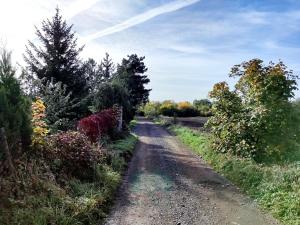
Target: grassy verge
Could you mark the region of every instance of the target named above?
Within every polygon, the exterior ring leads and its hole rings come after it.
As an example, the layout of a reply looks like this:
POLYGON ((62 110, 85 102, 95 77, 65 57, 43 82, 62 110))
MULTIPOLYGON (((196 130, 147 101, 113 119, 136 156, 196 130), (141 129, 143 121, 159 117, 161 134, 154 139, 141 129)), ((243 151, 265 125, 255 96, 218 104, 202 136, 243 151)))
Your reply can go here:
POLYGON ((124 170, 126 168, 127 164, 131 157, 133 153, 134 148, 137 142, 137 137, 134 135, 130 134, 127 138, 116 142, 112 144, 108 147, 110 152, 112 153, 112 156, 110 166, 114 171, 116 171, 121 174, 124 170))
POLYGON ((172 126, 168 128, 178 136, 180 140, 191 148, 196 153, 202 156, 214 169, 222 174, 234 183, 240 187, 248 194, 256 200, 262 208, 270 212, 277 218, 285 224, 290 225, 300 225, 300 162, 276 164, 270 165, 257 164, 257 163, 251 160, 237 158, 229 155, 215 153, 210 147, 209 142, 210 137, 209 134, 197 132, 187 128, 176 126, 172 126))
POLYGON ((132 130, 137 124, 137 120, 134 119, 130 121, 129 125, 129 129, 132 130))
POLYGON ((131 155, 137 141, 137 137, 130 135, 109 145, 108 148, 109 155, 106 163, 95 165, 93 179, 88 181, 67 177, 60 177, 60 183, 55 179, 50 171, 46 162, 42 162, 41 159, 30 160, 30 163, 24 163, 25 167, 31 166, 30 172, 22 166, 18 167, 19 173, 23 176, 18 178, 18 183, 12 178, 8 178, 0 182, 5 186, 0 191, 6 188, 8 194, 11 188, 16 188, 19 190, 12 190, 19 196, 8 198, 0 198, 0 224, 3 225, 67 225, 98 225, 102 223, 109 210, 111 204, 121 180, 121 175, 131 155))

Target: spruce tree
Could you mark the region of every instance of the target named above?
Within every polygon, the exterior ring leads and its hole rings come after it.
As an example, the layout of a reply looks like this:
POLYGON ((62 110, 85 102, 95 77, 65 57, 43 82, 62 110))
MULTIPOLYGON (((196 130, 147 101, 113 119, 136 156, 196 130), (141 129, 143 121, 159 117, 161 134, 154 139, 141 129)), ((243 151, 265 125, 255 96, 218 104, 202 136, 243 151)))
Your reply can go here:
POLYGON ((90 94, 93 94, 97 92, 102 84, 111 81, 111 79, 115 70, 115 67, 113 62, 108 53, 107 52, 105 56, 100 63, 99 65, 94 59, 90 58, 83 64, 83 68, 86 80, 87 80, 87 84, 89 91, 90 94))
POLYGON ((90 94, 94 94, 98 90, 100 85, 103 81, 102 79, 102 75, 101 71, 100 66, 94 59, 90 58, 88 60, 84 62, 83 67, 84 72, 87 83, 88 89, 90 94))
MULTIPOLYGON (((0 49, 0 128, 4 128, 7 136, 8 145, 12 152, 13 156, 17 154, 20 146, 25 150, 29 145, 31 140, 30 107, 30 103, 29 99, 25 97, 21 88, 19 80, 15 76, 15 70, 12 65, 11 60, 11 53, 4 49, 0 49)), ((1 160, 1 155, 2 148, 0 151, 0 158, 1 160)))
POLYGON ((59 130, 63 130, 74 129, 76 121, 71 118, 76 118, 76 114, 74 109, 78 108, 81 103, 71 98, 71 93, 67 91, 66 85, 64 85, 60 82, 55 82, 47 81, 46 85, 42 85, 41 88, 40 94, 46 106, 46 112, 45 110, 46 117, 46 121, 49 126, 51 133, 53 133, 59 130))
POLYGON ((79 53, 82 51, 83 47, 77 47, 77 40, 71 26, 67 25, 66 21, 61 17, 58 7, 54 16, 51 20, 48 19, 43 21, 41 29, 36 28, 36 34, 40 43, 37 45, 30 41, 28 43, 24 57, 28 70, 40 79, 44 81, 45 83, 53 78, 55 82, 62 82, 62 84, 67 85, 67 92, 71 91, 73 97, 81 97, 87 93, 86 84, 79 57, 79 53))
POLYGON ((106 53, 104 58, 102 60, 100 66, 101 73, 104 81, 108 81, 112 76, 113 72, 114 74, 115 67, 113 62, 108 53, 106 53))

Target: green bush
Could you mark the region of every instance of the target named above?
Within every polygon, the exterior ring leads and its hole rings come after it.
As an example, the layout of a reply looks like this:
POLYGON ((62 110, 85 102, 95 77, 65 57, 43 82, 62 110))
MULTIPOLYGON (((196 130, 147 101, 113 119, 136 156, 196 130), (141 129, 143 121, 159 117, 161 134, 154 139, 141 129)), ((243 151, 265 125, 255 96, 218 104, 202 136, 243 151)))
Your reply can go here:
POLYGON ((177 105, 174 101, 168 100, 167 100, 163 102, 162 103, 159 110, 160 110, 160 114, 165 115, 163 116, 168 116, 172 117, 177 115, 177 105))
MULTIPOLYGON (((289 126, 293 131, 295 134, 299 134, 300 132, 300 99, 297 100, 292 103, 293 110, 292 108, 292 115, 290 120, 289 121, 289 126)), ((300 135, 294 135, 294 137, 297 143, 300 143, 300 135)))
POLYGON ((194 100, 193 103, 194 109, 195 107, 198 111, 201 117, 202 116, 211 116, 212 114, 212 104, 210 100, 206 99, 202 99, 200 100, 194 100))
MULTIPOLYGON (((31 140, 31 129, 30 116, 31 118, 30 109, 31 105, 29 99, 25 97, 21 89, 19 81, 15 77, 15 71, 11 63, 11 53, 6 51, 5 49, 1 49, 0 52, 1 56, 0 57, 0 127, 4 127, 6 132, 7 137, 9 146, 13 154, 16 154, 19 148, 19 144, 22 143, 23 150, 27 148, 30 144, 31 140)), ((0 152, 0 159, 1 157, 1 150, 0 152)))
MULTIPOLYGON (((107 214, 114 195, 121 180, 120 174, 114 171, 109 167, 105 165, 97 165, 95 169, 95 175, 93 180, 89 181, 85 181, 73 178, 69 180, 65 180, 64 184, 60 186, 54 181, 50 179, 43 179, 41 174, 31 174, 30 171, 24 171, 25 173, 19 174, 22 179, 21 190, 28 189, 18 200, 14 195, 8 201, 8 206, 4 208, 0 208, 0 225, 26 225, 30 224, 39 225, 59 224, 64 225, 71 225, 76 224, 80 225, 89 224, 93 225, 100 224, 107 214), (33 192, 32 187, 36 189, 33 192)), ((46 168, 36 168, 39 172, 46 168)))
POLYGON ((133 109, 129 101, 129 95, 128 91, 119 81, 115 80, 111 82, 103 83, 99 85, 98 89, 95 92, 92 97, 92 106, 90 107, 93 112, 98 112, 106 109, 111 108, 116 105, 121 106, 122 106, 123 110, 123 117, 126 122, 129 122, 132 118, 133 120, 133 109))
POLYGON ((149 102, 144 105, 143 106, 141 110, 144 114, 147 117, 152 118, 156 117, 160 115, 160 108, 161 104, 158 102, 157 102, 151 101, 153 102, 149 102))
MULTIPOLYGON (((167 100, 162 102, 155 101, 149 102, 140 107, 138 113, 139 115, 143 115, 150 118, 154 118, 159 116, 160 115, 171 117, 177 116, 180 117, 193 117, 201 115, 202 116, 210 116, 211 114, 210 106, 206 105, 208 104, 207 102, 203 103, 203 108, 201 112, 200 107, 199 105, 193 105, 189 102, 185 101, 184 102, 174 103, 176 102, 169 100, 167 100)), ((197 99, 196 102, 198 102, 197 99)), ((210 103, 208 100, 207 101, 210 103)))
POLYGON ((296 133, 295 129, 291 129, 293 109, 290 99, 294 96, 294 91, 296 88, 296 77, 286 67, 282 62, 275 64, 271 63, 267 66, 263 65, 261 60, 255 59, 233 67, 230 76, 239 78, 234 91, 230 91, 228 85, 224 82, 216 84, 210 93, 210 97, 214 99, 213 114, 208 123, 212 132, 214 149, 220 152, 228 152, 240 156, 253 158, 258 161, 270 160, 272 159, 279 160, 291 146, 294 141, 296 133))

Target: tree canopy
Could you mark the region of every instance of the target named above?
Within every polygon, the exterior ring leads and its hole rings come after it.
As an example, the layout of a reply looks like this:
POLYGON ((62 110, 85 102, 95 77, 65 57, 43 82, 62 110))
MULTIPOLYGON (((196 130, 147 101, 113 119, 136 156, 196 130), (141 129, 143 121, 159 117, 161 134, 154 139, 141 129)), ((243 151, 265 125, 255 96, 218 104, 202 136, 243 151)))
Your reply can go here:
POLYGON ((36 34, 39 41, 39 45, 32 43, 34 42, 29 41, 24 56, 25 61, 27 64, 28 71, 34 74, 38 78, 45 82, 49 81, 53 78, 55 82, 61 82, 65 85, 67 85, 67 90, 72 92, 72 96, 82 96, 87 93, 86 86, 86 82, 81 66, 79 55, 83 48, 84 47, 77 47, 77 41, 75 34, 72 30, 73 26, 69 26, 62 17, 58 8, 57 7, 55 16, 50 20, 48 19, 43 21, 41 29, 36 27, 36 34))
POLYGON ((294 92, 297 88, 297 77, 281 62, 275 64, 271 62, 269 65, 264 65, 262 60, 254 59, 235 66, 231 70, 230 76, 239 78, 235 86, 235 90, 231 92, 226 82, 216 83, 209 96, 214 100, 213 111, 213 116, 209 121, 214 137, 214 145, 217 150, 223 152, 230 152, 237 155, 251 157, 257 160, 262 160, 262 158, 271 156, 278 157, 282 155, 287 149, 288 144, 295 136, 295 131, 291 123, 293 109, 290 100, 294 95, 294 92))

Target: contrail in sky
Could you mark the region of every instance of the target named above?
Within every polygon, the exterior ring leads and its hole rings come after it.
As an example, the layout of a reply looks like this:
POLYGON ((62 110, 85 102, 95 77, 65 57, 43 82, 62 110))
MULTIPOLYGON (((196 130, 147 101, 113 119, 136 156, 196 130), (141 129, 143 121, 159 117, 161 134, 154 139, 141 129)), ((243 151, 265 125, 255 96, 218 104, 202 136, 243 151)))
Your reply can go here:
POLYGON ((89 35, 83 38, 85 42, 91 41, 95 39, 103 37, 114 33, 119 32, 134 26, 140 24, 160 15, 178 10, 180 9, 196 3, 200 1, 201 0, 178 0, 171 2, 158 7, 157 7, 145 12, 126 20, 118 24, 100 31, 89 35))
POLYGON ((67 19, 69 19, 73 17, 81 12, 90 8, 95 4, 102 0, 78 0, 74 2, 72 2, 72 3, 66 10, 65 14, 67 19))

